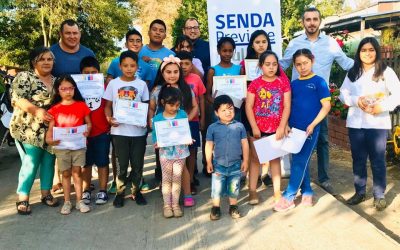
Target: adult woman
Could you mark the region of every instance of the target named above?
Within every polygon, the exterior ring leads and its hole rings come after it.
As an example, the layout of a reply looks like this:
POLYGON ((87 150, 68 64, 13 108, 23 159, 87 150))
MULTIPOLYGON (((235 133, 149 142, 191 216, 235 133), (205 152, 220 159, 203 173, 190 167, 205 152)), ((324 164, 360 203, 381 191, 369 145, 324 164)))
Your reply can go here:
POLYGON ((353 168, 355 193, 351 198, 347 200, 347 204, 351 205, 355 205, 365 201, 366 197, 367 167, 366 169, 367 157, 370 161, 373 177, 373 185, 374 207, 379 211, 385 209, 387 204, 384 195, 386 187, 386 173, 385 158, 387 131, 391 126, 389 111, 393 109, 400 104, 400 82, 394 71, 383 63, 381 56, 380 47, 378 42, 375 38, 369 37, 361 40, 354 61, 354 65, 349 71, 340 90, 340 100, 350 107, 347 119, 347 125, 349 132, 349 136, 353 161, 353 168))
POLYGON ((21 72, 15 78, 12 85, 12 103, 14 107, 14 111, 10 126, 10 130, 11 134, 16 140, 22 163, 19 176, 17 192, 19 200, 16 203, 18 213, 26 215, 31 213, 31 209, 29 203, 29 194, 33 184, 38 168, 40 168, 41 201, 46 205, 54 207, 58 205, 58 201, 54 199, 50 192, 54 173, 54 168, 55 156, 48 151, 49 149, 45 142, 45 135, 48 123, 53 117, 46 110, 49 106, 51 100, 54 78, 51 74, 54 62, 54 56, 48 48, 44 47, 38 47, 31 51, 30 56, 30 64, 32 71, 21 72))

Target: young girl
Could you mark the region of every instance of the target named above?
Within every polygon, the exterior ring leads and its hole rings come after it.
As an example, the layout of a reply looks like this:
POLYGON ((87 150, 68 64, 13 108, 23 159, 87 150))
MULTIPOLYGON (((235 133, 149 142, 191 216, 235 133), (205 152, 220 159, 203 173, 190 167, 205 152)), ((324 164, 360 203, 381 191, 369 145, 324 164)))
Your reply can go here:
MULTIPOLYGON (((58 145, 60 141, 53 141, 53 127, 73 127, 80 126, 86 123, 87 127, 87 131, 83 135, 87 137, 89 135, 91 128, 90 111, 78 89, 76 84, 72 77, 68 75, 58 77, 54 84, 54 90, 55 94, 52 101, 52 107, 47 111, 55 118, 49 122, 49 129, 46 135, 46 142, 50 145, 58 145)), ((64 189, 64 204, 60 213, 66 215, 71 213, 72 206, 70 201, 71 177, 71 173, 74 180, 74 187, 76 194, 76 209, 83 213, 89 212, 90 210, 89 206, 85 204, 82 198, 82 188, 81 167, 85 165, 85 160, 86 148, 75 150, 70 150, 54 149, 59 169, 62 173, 62 182, 64 189)))
POLYGON ((383 63, 381 56, 380 46, 378 42, 375 38, 369 37, 361 40, 354 61, 354 65, 349 71, 340 89, 340 98, 345 104, 349 106, 349 111, 346 124, 349 129, 349 136, 353 161, 353 166, 355 193, 351 198, 347 200, 347 204, 351 205, 355 205, 365 201, 366 197, 367 169, 367 158, 369 158, 373 176, 373 192, 374 200, 373 205, 379 211, 385 209, 387 205, 385 198, 386 180, 386 170, 385 157, 387 134, 387 130, 391 128, 391 122, 389 112, 400 104, 400 82, 394 71, 383 63))
MULTIPOLYGON (((188 119, 190 121, 194 119, 198 114, 198 105, 194 94, 189 85, 185 83, 183 73, 180 67, 180 59, 176 57, 171 56, 163 59, 162 63, 157 74, 154 87, 151 94, 149 108, 149 124, 152 128, 151 118, 156 114, 162 113, 164 108, 163 106, 157 106, 160 91, 162 86, 167 84, 179 89, 182 93, 183 99, 181 103, 181 109, 187 113, 188 119)), ((189 170, 185 167, 183 170, 183 182, 184 202, 184 206, 193 206, 195 202, 191 194, 190 177, 189 170)), ((159 161, 158 150, 156 150, 156 162, 159 168, 159 161)))
POLYGON ((293 56, 294 65, 300 74, 300 78, 292 81, 291 86, 292 94, 291 111, 289 119, 289 126, 305 131, 308 136, 300 152, 296 154, 292 154, 291 165, 291 173, 288 186, 284 192, 282 197, 274 207, 274 211, 285 211, 295 207, 294 200, 299 189, 301 189, 302 199, 301 204, 304 206, 313 206, 312 200, 313 192, 310 183, 309 163, 313 151, 317 142, 320 128, 319 124, 328 113, 330 109, 330 95, 327 83, 325 82, 323 78, 316 75, 312 72, 312 68, 314 61, 314 57, 309 49, 300 49, 295 52, 293 56))
MULTIPOLYGON (((173 217, 181 217, 183 213, 179 205, 179 200, 181 187, 182 173, 185 166, 185 161, 189 154, 188 145, 176 145, 178 146, 163 147, 159 148, 159 154, 162 172, 162 191, 164 203, 163 215, 167 218, 173 217)), ((155 116, 152 121, 153 127, 155 122, 173 119, 187 118, 186 112, 180 109, 182 98, 182 94, 179 89, 168 85, 162 85, 158 99, 158 105, 164 110, 155 116)), ((154 129, 152 133, 153 142, 156 148, 158 148, 157 143, 157 135, 154 129)))
MULTIPOLYGON (((256 190, 260 167, 253 141, 263 136, 267 136, 275 134, 277 140, 281 139, 288 133, 287 128, 287 124, 290 112, 291 97, 290 86, 289 82, 281 79, 280 74, 278 59, 277 55, 271 51, 267 51, 260 55, 258 66, 262 69, 263 75, 252 81, 248 88, 248 92, 246 100, 246 113, 251 129, 250 134, 251 164, 249 172, 249 204, 253 205, 258 204, 258 199, 256 190)), ((274 188, 274 197, 276 202, 280 199, 281 195, 280 184, 280 158, 270 160, 269 164, 272 176, 274 188)))
MULTIPOLYGON (((174 48, 176 53, 177 52, 186 51, 191 53, 193 49, 193 43, 189 37, 184 35, 177 39, 174 48)), ((204 70, 201 62, 200 59, 196 58, 193 58, 192 61, 194 67, 192 67, 192 72, 190 72, 196 74, 202 78, 203 78, 204 74, 204 70)))

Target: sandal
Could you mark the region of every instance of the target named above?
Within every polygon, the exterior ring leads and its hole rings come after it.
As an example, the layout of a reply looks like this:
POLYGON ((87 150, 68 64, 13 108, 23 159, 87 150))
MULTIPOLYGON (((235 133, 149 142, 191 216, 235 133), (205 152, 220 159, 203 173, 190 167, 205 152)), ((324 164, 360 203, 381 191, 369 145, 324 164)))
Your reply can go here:
POLYGON ((18 201, 17 203, 16 201, 16 206, 18 214, 23 215, 27 215, 31 214, 31 211, 29 201, 18 201), (18 208, 21 206, 25 207, 23 208, 25 209, 18 208))
POLYGON ((58 200, 54 198, 51 194, 46 195, 45 197, 41 198, 41 202, 46 205, 50 207, 57 207, 59 204, 58 200))

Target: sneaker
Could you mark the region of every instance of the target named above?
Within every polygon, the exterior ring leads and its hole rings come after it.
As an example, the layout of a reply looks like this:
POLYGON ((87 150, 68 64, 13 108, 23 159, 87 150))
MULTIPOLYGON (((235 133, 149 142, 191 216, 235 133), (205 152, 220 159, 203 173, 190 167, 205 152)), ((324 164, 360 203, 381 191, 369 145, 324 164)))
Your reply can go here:
POLYGON ((263 184, 268 187, 272 186, 273 184, 271 177, 267 174, 265 177, 265 178, 262 179, 263 184))
POLYGON ((183 216, 183 212, 179 205, 174 206, 172 208, 173 212, 173 216, 176 217, 181 217, 183 216))
POLYGON ((349 205, 356 205, 366 200, 365 194, 361 194, 355 193, 352 197, 347 200, 346 203, 349 205))
POLYGON ((191 207, 195 205, 195 201, 193 197, 189 196, 190 197, 184 197, 184 207, 191 207))
POLYGON ((80 200, 80 201, 76 203, 76 208, 78 211, 79 209, 81 213, 85 213, 90 212, 90 207, 86 204, 85 204, 83 200, 80 200))
POLYGON ((102 205, 107 203, 108 199, 108 197, 107 193, 103 190, 99 191, 96 195, 96 199, 95 203, 98 205, 102 205))
POLYGON ((91 201, 91 192, 89 190, 85 190, 82 194, 82 198, 83 202, 87 205, 89 205, 91 201))
POLYGON ((385 199, 386 198, 374 198, 373 206, 374 204, 374 207, 378 210, 376 211, 380 211, 384 210, 387 206, 387 203, 385 199))
POLYGON ((334 189, 332 185, 329 181, 325 181, 325 182, 320 183, 321 188, 323 189, 330 194, 334 196, 337 195, 337 194, 334 189))
POLYGON ((313 205, 313 196, 311 195, 302 195, 301 205, 304 206, 308 207, 312 207, 313 205))
POLYGON ((142 191, 149 191, 150 189, 149 185, 148 184, 144 182, 144 179, 140 187, 141 192, 142 191))
POLYGON ((135 200, 137 205, 147 205, 147 202, 144 197, 139 190, 137 193, 136 191, 135 200))
POLYGON ((117 194, 114 199, 113 203, 114 207, 119 208, 123 207, 124 205, 124 195, 122 194, 117 194))
POLYGON ((197 193, 197 189, 195 184, 193 183, 191 183, 190 186, 191 190, 191 194, 194 195, 198 194, 197 193))
POLYGON ((257 205, 259 203, 259 199, 258 196, 257 191, 249 191, 249 204, 252 205, 257 205))
POLYGON ((236 205, 230 205, 229 209, 229 213, 230 215, 233 219, 237 219, 241 217, 241 215, 238 209, 238 206, 236 205))
POLYGON ((211 210, 210 217, 211 220, 219 220, 221 216, 221 212, 220 207, 217 207, 213 206, 211 210))
POLYGON ((116 183, 113 181, 110 185, 107 191, 109 194, 115 194, 116 192, 116 183))
POLYGON ((60 213, 64 215, 67 215, 71 213, 72 205, 70 201, 65 201, 61 209, 60 213))
POLYGON ((294 202, 288 200, 283 197, 282 197, 277 204, 276 203, 273 209, 277 212, 282 212, 287 211, 294 208, 295 206, 294 202))
POLYGON ((174 214, 171 206, 169 205, 165 205, 163 209, 163 216, 166 218, 170 218, 174 216, 174 214))

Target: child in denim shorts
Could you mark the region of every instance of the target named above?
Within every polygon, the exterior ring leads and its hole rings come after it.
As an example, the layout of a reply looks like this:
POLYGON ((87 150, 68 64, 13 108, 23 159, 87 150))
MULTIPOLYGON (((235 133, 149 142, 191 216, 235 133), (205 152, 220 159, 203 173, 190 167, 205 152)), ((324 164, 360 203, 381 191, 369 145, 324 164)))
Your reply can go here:
POLYGON ((220 198, 224 195, 228 196, 230 205, 229 212, 232 218, 236 219, 241 217, 237 204, 237 198, 239 194, 241 172, 247 172, 249 156, 249 147, 247 139, 246 131, 243 124, 234 120, 235 113, 232 99, 226 95, 222 95, 215 98, 213 107, 218 120, 209 126, 207 132, 205 150, 207 165, 207 171, 212 174, 212 184, 211 193, 213 206, 212 207, 210 217, 211 220, 219 220, 221 215, 220 206, 220 198))

